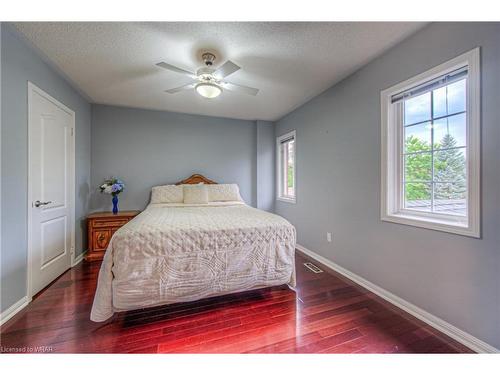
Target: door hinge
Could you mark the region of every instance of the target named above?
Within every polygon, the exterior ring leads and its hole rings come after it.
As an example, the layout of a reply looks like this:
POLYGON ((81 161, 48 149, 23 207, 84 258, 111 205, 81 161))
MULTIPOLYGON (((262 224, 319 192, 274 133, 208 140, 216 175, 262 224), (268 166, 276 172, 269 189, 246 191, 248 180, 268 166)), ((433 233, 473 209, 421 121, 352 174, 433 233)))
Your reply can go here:
POLYGON ((71 136, 75 135, 74 134, 74 128, 71 128, 71 136))

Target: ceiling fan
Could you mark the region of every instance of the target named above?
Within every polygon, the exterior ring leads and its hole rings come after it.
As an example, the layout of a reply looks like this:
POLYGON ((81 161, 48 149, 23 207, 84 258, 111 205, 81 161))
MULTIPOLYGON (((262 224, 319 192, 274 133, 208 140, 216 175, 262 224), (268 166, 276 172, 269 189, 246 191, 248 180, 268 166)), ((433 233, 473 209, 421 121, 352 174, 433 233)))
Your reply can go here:
POLYGON ((255 96, 259 91, 258 89, 228 82, 223 79, 239 70, 239 66, 228 60, 217 69, 211 68, 216 58, 214 54, 205 52, 202 56, 205 66, 201 67, 194 73, 185 70, 164 62, 161 62, 156 65, 165 69, 186 75, 193 79, 193 81, 181 86, 164 91, 171 94, 186 90, 195 89, 198 94, 206 98, 214 98, 220 95, 224 89, 230 91, 242 93, 255 96))

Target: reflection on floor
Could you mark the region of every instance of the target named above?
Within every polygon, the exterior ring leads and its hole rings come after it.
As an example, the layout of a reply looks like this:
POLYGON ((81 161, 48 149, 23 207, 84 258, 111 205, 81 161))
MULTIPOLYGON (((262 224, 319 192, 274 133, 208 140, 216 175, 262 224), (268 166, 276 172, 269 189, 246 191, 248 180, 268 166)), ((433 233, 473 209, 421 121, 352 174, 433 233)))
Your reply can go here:
POLYGON ((89 319, 100 263, 82 263, 66 273, 34 299, 32 303, 2 327, 1 344, 5 351, 29 349, 52 352, 90 353, 393 353, 454 353, 471 351, 465 347, 337 274, 326 272, 316 274, 303 266, 306 259, 297 254, 297 292, 285 286, 208 299, 196 302, 171 305, 118 314, 109 322, 94 324, 89 319))

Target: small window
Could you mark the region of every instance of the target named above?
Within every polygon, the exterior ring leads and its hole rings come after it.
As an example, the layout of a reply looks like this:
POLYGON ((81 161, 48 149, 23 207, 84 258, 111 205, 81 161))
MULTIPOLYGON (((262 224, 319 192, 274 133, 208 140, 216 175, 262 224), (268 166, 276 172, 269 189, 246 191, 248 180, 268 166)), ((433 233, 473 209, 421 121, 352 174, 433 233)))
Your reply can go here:
POLYGON ((277 181, 277 199, 283 201, 295 203, 296 195, 296 132, 292 131, 277 138, 277 172, 278 176, 277 181))
POLYGON ((479 92, 479 50, 476 49, 409 80, 382 92, 382 220, 479 237, 479 232, 479 92))

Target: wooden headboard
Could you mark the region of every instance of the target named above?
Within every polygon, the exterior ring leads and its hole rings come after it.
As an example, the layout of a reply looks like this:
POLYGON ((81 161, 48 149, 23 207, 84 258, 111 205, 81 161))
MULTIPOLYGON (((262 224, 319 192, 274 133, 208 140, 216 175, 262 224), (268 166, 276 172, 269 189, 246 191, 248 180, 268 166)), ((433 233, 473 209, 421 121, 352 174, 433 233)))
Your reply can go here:
POLYGON ((217 182, 215 182, 199 174, 194 174, 189 177, 181 181, 176 183, 176 185, 189 184, 197 184, 201 183, 208 184, 217 184, 217 182))

